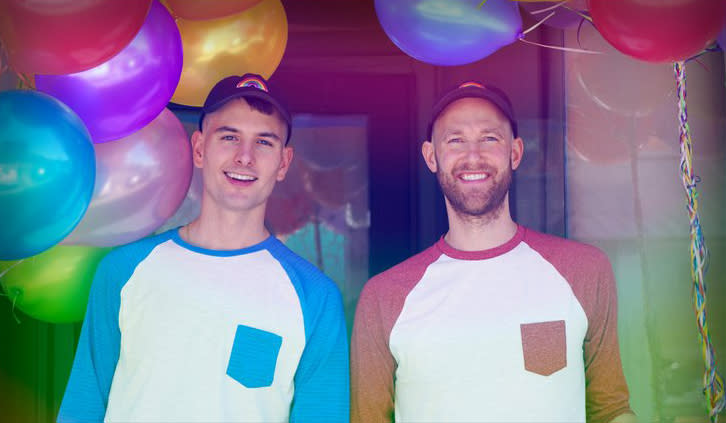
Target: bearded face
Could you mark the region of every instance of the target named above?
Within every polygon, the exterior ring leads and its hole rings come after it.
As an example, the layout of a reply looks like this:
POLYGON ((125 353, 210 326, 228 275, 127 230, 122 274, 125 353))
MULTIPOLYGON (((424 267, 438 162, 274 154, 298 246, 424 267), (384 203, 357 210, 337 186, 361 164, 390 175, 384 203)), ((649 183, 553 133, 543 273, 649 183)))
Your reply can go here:
POLYGON ((446 199, 450 211, 461 216, 487 220, 498 217, 501 211, 507 209, 505 202, 512 179, 513 172, 519 165, 522 157, 523 147, 521 139, 513 137, 510 123, 495 106, 486 100, 475 98, 464 98, 454 102, 443 111, 435 123, 432 136, 433 140, 425 142, 422 147, 422 152, 427 165, 435 174, 446 199))
POLYGON ((474 217, 481 217, 492 214, 496 214, 502 207, 511 184, 513 171, 511 164, 500 171, 489 165, 483 163, 477 164, 462 163, 456 166, 450 171, 446 171, 439 167, 436 176, 443 193, 453 210, 459 214, 474 217), (460 182, 462 178, 457 175, 487 175, 485 183, 481 183, 471 187, 462 186, 467 182, 460 182))

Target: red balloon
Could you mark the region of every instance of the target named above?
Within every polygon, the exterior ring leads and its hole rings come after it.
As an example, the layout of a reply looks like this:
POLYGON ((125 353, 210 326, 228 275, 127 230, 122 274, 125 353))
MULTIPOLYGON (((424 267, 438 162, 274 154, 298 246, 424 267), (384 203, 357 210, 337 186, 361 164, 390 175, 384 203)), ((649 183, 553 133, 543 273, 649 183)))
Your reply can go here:
POLYGON ((294 158, 284 181, 277 183, 268 201, 266 209, 266 223, 269 229, 277 235, 286 235, 294 233, 310 221, 315 212, 313 201, 306 190, 305 186, 309 171, 308 167, 304 161, 294 158))
POLYGON ((589 0, 589 7, 593 22, 605 39, 621 52, 641 60, 652 62, 672 62, 684 60, 697 54, 714 41, 726 21, 726 0, 589 0))
POLYGON ((618 163, 630 159, 636 150, 642 150, 648 142, 650 137, 655 134, 653 115, 643 117, 625 116, 607 111, 592 102, 575 105, 569 105, 567 111, 567 146, 579 159, 594 163, 609 164, 618 163))
POLYGON ((17 72, 45 74, 67 74, 86 70, 105 62, 124 48, 133 38, 140 29, 151 6, 151 0, 38 0, 34 1, 20 0, 1 0, 0 5, 0 36, 7 53, 9 63, 17 72))
POLYGON ((195 0, 166 0, 166 4, 174 16, 185 19, 192 20, 201 20, 214 19, 239 13, 259 3, 262 0, 207 0, 203 1, 195 0))

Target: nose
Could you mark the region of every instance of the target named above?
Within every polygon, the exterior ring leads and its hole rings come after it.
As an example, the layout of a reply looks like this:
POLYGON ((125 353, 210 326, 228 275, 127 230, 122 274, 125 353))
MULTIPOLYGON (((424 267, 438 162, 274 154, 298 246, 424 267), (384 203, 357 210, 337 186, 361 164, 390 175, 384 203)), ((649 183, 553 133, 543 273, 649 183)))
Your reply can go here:
POLYGON ((243 141, 239 143, 239 145, 235 155, 235 162, 243 166, 252 166, 254 163, 254 150, 251 143, 243 141))
POLYGON ((466 154, 469 159, 474 159, 479 160, 484 154, 485 148, 484 143, 480 142, 467 142, 466 145, 466 154))

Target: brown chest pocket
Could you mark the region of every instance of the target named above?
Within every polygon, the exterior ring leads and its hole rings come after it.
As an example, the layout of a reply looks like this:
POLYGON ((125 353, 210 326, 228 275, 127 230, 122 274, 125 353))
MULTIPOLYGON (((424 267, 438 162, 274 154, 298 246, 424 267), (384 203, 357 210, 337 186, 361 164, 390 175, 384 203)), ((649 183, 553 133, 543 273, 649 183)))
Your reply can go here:
POLYGON ((566 343, 565 320, 540 322, 520 324, 524 364, 525 370, 544 376, 548 376, 566 367, 566 343))

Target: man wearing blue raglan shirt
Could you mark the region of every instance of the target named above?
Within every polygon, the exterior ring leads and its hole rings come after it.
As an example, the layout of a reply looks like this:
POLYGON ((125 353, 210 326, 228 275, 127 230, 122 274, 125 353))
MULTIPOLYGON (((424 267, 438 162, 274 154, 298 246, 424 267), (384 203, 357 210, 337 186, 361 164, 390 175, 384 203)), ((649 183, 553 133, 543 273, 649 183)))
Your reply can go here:
POLYGON ((192 136, 194 165, 202 170, 204 188, 200 216, 190 224, 113 250, 100 264, 95 277, 73 367, 57 421, 62 422, 347 422, 349 417, 349 381, 347 339, 340 293, 335 285, 316 268, 289 250, 266 230, 264 225, 265 207, 275 183, 284 179, 294 154, 289 142, 292 118, 261 76, 250 74, 225 78, 212 88, 204 104, 198 130, 192 136))

